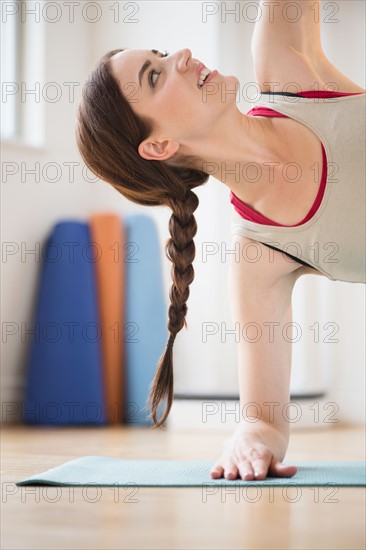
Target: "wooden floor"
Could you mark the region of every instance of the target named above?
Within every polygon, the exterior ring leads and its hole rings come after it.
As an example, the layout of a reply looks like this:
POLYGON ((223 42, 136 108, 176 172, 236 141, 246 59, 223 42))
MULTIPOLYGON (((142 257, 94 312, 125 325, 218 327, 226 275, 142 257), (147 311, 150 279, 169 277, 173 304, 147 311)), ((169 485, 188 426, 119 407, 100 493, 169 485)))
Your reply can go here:
MULTIPOLYGON (((205 497, 200 488, 139 488, 133 495, 130 489, 101 487, 97 489, 77 487, 16 487, 15 482, 77 457, 88 455, 105 455, 124 458, 155 459, 193 459, 214 460, 218 458, 223 440, 231 433, 199 433, 161 432, 139 427, 57 428, 10 426, 1 428, 2 461, 1 548, 5 550, 42 549, 160 549, 255 549, 348 550, 365 548, 365 488, 340 487, 317 490, 313 487, 284 488, 252 487, 244 491, 225 492, 225 488, 213 495, 205 497)), ((365 460, 365 430, 363 426, 338 426, 331 429, 305 430, 292 433, 285 462, 290 464, 292 460, 365 460)))

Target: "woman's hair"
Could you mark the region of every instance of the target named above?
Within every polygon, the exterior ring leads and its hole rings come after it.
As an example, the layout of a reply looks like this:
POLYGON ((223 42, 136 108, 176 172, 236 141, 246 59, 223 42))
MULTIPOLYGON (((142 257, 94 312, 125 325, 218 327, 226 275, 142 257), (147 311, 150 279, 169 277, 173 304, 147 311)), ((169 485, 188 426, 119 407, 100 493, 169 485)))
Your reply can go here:
POLYGON ((120 89, 118 81, 111 71, 110 58, 124 49, 117 49, 108 52, 101 58, 83 86, 82 99, 77 112, 76 140, 79 151, 87 167, 96 175, 113 186, 116 190, 129 200, 137 204, 147 206, 168 206, 173 211, 169 221, 170 238, 166 242, 165 247, 166 255, 172 263, 171 274, 173 282, 170 291, 170 300, 168 328, 170 335, 165 349, 159 360, 153 381, 150 386, 149 403, 151 407, 151 414, 155 427, 161 427, 168 416, 173 402, 173 371, 172 350, 176 334, 185 326, 190 285, 194 278, 194 270, 192 265, 195 255, 195 246, 193 240, 197 230, 196 220, 193 214, 198 207, 199 199, 192 189, 206 183, 209 177, 207 173, 196 168, 201 162, 200 157, 184 155, 177 153, 165 161, 147 160, 139 156, 138 147, 141 142, 151 136, 158 126, 151 119, 137 115, 120 89), (157 411, 159 404, 167 396, 167 403, 162 417, 157 421, 157 411))

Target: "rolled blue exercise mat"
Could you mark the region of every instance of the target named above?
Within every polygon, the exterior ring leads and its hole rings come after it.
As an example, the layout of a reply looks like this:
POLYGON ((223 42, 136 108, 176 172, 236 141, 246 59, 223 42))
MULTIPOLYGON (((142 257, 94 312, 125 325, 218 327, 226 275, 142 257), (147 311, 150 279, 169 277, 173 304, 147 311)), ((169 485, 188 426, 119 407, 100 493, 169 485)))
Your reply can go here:
MULTIPOLYGON (((152 425, 153 423, 150 417, 151 407, 147 405, 150 384, 153 380, 159 359, 165 350, 169 334, 167 327, 168 317, 168 309, 164 293, 162 267, 162 245, 159 241, 158 231, 154 220, 149 216, 140 214, 129 216, 123 219, 126 238, 125 243, 125 328, 124 332, 125 360, 125 422, 129 424, 152 425)), ((166 400, 160 403, 158 410, 158 418, 162 416, 166 400)))
POLYGON ((304 461, 291 461, 290 464, 298 468, 296 474, 290 478, 270 477, 259 481, 255 480, 247 481, 238 478, 234 480, 228 480, 224 478, 214 479, 210 477, 210 470, 216 461, 208 460, 135 460, 102 456, 85 456, 70 461, 41 473, 33 475, 15 484, 19 485, 33 485, 86 486, 90 485, 99 486, 121 486, 132 485, 150 487, 207 487, 211 492, 218 486, 240 486, 244 485, 269 486, 320 486, 328 489, 340 486, 365 487, 366 483, 366 463, 353 461, 324 461, 320 462, 304 461))
POLYGON ((23 411, 24 422, 30 424, 61 425, 106 424, 102 373, 100 321, 98 317, 95 273, 94 264, 97 253, 91 242, 88 224, 77 221, 61 221, 54 226, 43 250, 41 271, 37 297, 34 327, 36 331, 31 340, 26 375, 26 393, 23 411))

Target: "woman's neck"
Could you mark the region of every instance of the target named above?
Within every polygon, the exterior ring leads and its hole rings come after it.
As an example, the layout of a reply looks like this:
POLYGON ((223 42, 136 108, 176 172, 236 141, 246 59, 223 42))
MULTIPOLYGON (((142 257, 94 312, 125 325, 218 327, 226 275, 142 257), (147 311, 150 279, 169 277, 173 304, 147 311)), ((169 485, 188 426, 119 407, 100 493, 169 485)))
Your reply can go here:
POLYGON ((286 162, 285 153, 288 148, 284 136, 278 132, 276 127, 270 117, 254 116, 245 115, 239 111, 234 112, 222 122, 218 121, 216 125, 210 130, 209 137, 196 146, 194 151, 202 160, 202 169, 227 186, 235 194, 246 202, 250 203, 266 194, 269 184, 275 182, 277 173, 286 162))

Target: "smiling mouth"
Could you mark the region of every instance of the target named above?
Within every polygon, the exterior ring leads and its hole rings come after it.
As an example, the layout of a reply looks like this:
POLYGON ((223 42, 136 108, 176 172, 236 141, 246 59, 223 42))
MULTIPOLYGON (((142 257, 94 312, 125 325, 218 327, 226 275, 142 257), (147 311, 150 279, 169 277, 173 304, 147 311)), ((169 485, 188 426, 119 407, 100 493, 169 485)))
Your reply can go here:
POLYGON ((203 86, 208 82, 212 80, 218 73, 218 71, 217 70, 213 70, 206 74, 201 76, 205 76, 204 77, 203 81, 200 74, 199 80, 197 84, 198 89, 202 89, 203 86))
POLYGON ((199 88, 201 88, 205 82, 207 78, 208 78, 212 71, 211 70, 207 68, 203 68, 200 73, 198 79, 197 84, 199 88))

